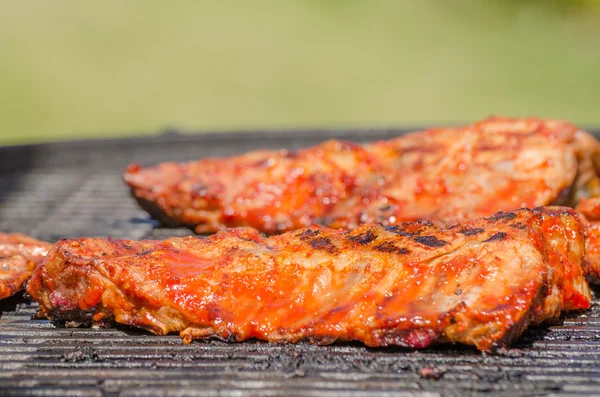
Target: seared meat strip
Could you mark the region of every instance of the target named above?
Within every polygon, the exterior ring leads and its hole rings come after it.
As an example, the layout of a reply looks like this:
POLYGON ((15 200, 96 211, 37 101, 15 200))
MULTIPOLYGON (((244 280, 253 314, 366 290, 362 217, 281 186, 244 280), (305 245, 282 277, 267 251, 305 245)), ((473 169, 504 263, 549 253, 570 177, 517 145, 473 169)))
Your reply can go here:
POLYGON ((0 233, 0 299, 6 298, 14 294, 19 291, 30 276, 35 267, 42 262, 50 247, 49 243, 43 242, 19 233, 11 234, 0 233))
POLYGON ((305 339, 319 344, 355 340, 373 346, 399 345, 414 348, 423 348, 435 342, 453 342, 471 345, 487 352, 509 344, 529 325, 558 317, 562 310, 584 309, 590 306, 590 293, 583 275, 584 228, 575 210, 561 207, 546 207, 533 210, 524 209, 467 222, 445 230, 425 222, 409 223, 386 227, 379 224, 365 224, 350 232, 317 226, 266 238, 252 228, 229 229, 208 237, 173 238, 163 241, 130 241, 90 238, 61 241, 55 245, 42 266, 38 266, 26 290, 40 305, 40 315, 68 325, 108 324, 114 321, 146 329, 157 334, 179 331, 185 343, 197 338, 216 337, 238 341, 253 338, 276 342, 295 342, 305 339))
POLYGON ((165 224, 192 226, 199 234, 236 226, 250 226, 267 233, 272 234, 317 224, 332 227, 354 228, 363 223, 374 222, 390 225, 405 221, 427 220, 443 226, 522 207, 532 208, 545 205, 562 205, 575 206, 579 198, 600 195, 598 177, 600 146, 591 135, 566 122, 551 120, 493 118, 461 128, 441 128, 413 133, 391 140, 362 145, 333 140, 298 152, 262 150, 231 158, 212 158, 184 164, 166 163, 148 169, 132 164, 123 176, 138 203, 165 224))

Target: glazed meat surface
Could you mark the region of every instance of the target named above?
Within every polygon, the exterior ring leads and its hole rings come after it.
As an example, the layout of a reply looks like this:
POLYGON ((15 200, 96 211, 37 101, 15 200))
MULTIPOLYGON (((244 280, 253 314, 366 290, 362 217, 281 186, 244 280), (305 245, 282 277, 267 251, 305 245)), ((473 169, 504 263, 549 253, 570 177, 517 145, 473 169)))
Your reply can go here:
POLYGON ((32 238, 22 234, 10 234, 0 233, 0 299, 7 298, 22 289, 23 285, 29 278, 35 267, 40 264, 49 250, 50 244, 32 238))
POLYGON ((493 118, 461 128, 441 128, 412 133, 395 139, 362 145, 337 141, 329 141, 317 146, 295 152, 261 150, 230 158, 212 158, 184 164, 164 163, 147 169, 132 164, 123 176, 140 205, 165 224, 190 226, 200 234, 236 226, 250 226, 269 234, 292 230, 317 224, 330 227, 354 228, 363 223, 375 222, 390 225, 406 221, 428 220, 442 227, 498 212, 547 205, 566 205, 574 207, 580 198, 600 195, 598 176, 600 153, 598 142, 589 134, 566 122, 551 120, 493 118))
POLYGON ((562 310, 575 310, 590 307, 590 293, 583 275, 584 225, 574 210, 560 206, 497 214, 445 229, 423 222, 386 226, 368 223, 348 232, 316 226, 266 238, 252 228, 229 229, 208 237, 173 238, 163 241, 130 241, 90 238, 60 241, 53 248, 42 266, 38 266, 26 290, 40 305, 40 315, 69 326, 120 323, 143 328, 157 334, 179 332, 185 343, 197 338, 214 337, 238 341, 253 338, 275 342, 296 342, 304 339, 320 344, 356 340, 371 346, 397 345, 421 349, 435 342, 463 343, 487 351, 509 344, 529 325, 558 317, 562 310))
POLYGON ((582 214, 587 221, 586 224, 586 240, 585 244, 586 248, 586 268, 585 272, 589 281, 595 284, 600 284, 600 198, 582 199, 576 209, 582 214))

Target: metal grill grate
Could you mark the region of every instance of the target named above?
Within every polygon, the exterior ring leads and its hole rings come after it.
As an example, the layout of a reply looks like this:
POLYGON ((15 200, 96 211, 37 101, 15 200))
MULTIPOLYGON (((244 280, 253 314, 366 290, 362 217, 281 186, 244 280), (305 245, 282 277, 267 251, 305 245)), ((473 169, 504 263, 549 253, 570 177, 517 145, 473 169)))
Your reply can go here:
MULTIPOLYGON (((37 309, 20 296, 0 302, 0 396, 196 396, 239 395, 274 396, 287 395, 330 396, 346 395, 393 396, 411 395, 438 396, 480 394, 511 395, 588 395, 600 392, 600 301, 595 299, 593 308, 585 313, 570 313, 555 326, 529 330, 514 347, 499 355, 483 355, 471 349, 453 346, 444 346, 417 352, 403 349, 372 349, 352 344, 323 347, 308 345, 277 345, 259 342, 233 344, 217 341, 196 342, 184 346, 177 335, 157 336, 126 327, 106 329, 57 329, 46 321, 30 319, 37 309)), ((387 138, 402 133, 394 130, 356 130, 352 131, 300 131, 283 133, 261 132, 196 136, 169 135, 155 138, 69 143, 0 148, 0 231, 19 231, 52 241, 62 237, 95 236, 141 239, 191 234, 187 229, 160 229, 134 203, 120 180, 121 170, 132 161, 148 164, 170 160, 190 160, 206 156, 228 155, 256 148, 296 147, 312 145, 329 137, 345 137, 357 141, 387 138)))

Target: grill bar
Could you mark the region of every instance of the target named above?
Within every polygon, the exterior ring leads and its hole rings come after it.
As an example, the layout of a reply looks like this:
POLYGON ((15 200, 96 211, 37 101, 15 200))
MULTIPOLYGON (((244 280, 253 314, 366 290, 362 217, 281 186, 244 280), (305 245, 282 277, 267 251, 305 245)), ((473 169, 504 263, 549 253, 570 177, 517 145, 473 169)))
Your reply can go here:
MULTIPOLYGON (((587 395, 600 392, 600 301, 596 299, 591 309, 583 313, 569 313, 555 325, 528 330, 513 347, 497 355, 486 355, 469 348, 449 345, 418 351, 396 348, 371 349, 357 343, 322 347, 307 344, 277 345, 254 341, 234 344, 213 340, 183 345, 178 335, 156 336, 128 327, 80 329, 55 328, 49 321, 33 319, 37 306, 20 296, 0 302, 0 396, 227 396, 231 395, 268 396, 306 395, 319 397, 345 395, 393 396, 412 395, 435 396, 462 396, 474 394, 513 395, 587 395)), ((336 130, 332 131, 297 131, 293 134, 255 131, 251 133, 196 136, 173 135, 141 139, 80 142, 0 148, 0 230, 25 232, 42 239, 53 241, 63 237, 98 236, 139 239, 189 235, 190 230, 161 228, 136 206, 120 180, 121 170, 130 162, 149 164, 171 160, 192 160, 205 156, 228 155, 258 148, 295 148, 315 144, 330 137, 360 141, 389 138, 403 133, 399 130, 336 130)))

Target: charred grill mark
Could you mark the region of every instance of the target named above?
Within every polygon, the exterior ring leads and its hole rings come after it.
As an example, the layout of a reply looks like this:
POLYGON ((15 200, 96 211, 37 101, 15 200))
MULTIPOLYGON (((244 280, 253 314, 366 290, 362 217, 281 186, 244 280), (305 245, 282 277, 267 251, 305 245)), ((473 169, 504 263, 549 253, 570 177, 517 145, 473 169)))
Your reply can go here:
POLYGON ((338 248, 334 245, 328 237, 317 237, 310 240, 308 241, 311 246, 312 247, 317 250, 324 250, 328 252, 329 253, 334 254, 339 252, 338 248))
POLYGON ((482 242, 487 242, 498 241, 503 239, 506 237, 506 233, 502 232, 498 232, 496 233, 487 239, 482 242))
POLYGON ((400 228, 399 226, 384 226, 385 230, 390 232, 404 236, 409 237, 413 235, 413 233, 408 232, 401 229, 400 228))
POLYGON ((314 238, 320 235, 320 230, 316 230, 308 229, 304 231, 296 235, 296 236, 300 238, 300 240, 305 241, 309 240, 312 238, 314 238))
POLYGON ((503 211, 499 212, 490 217, 486 218, 487 220, 492 221, 503 220, 501 219, 511 220, 515 218, 516 218, 517 215, 513 213, 501 212, 503 211))
POLYGON ((520 222, 515 222, 517 223, 510 224, 510 227, 523 230, 524 229, 527 227, 526 225, 520 222))
POLYGON ((348 236, 347 239, 354 242, 358 243, 362 245, 366 245, 374 241, 378 236, 374 234, 371 230, 367 231, 367 232, 352 236, 348 236))
POLYGON ((383 252, 395 252, 398 248, 392 243, 388 241, 385 242, 374 247, 373 248, 378 251, 383 252))
POLYGON ((427 246, 430 247, 442 247, 449 244, 449 243, 443 240, 441 240, 434 236, 415 236, 417 237, 413 237, 414 241, 427 246))
POLYGON ((481 233, 485 231, 484 230, 483 228, 465 228, 459 231, 459 233, 460 233, 467 236, 473 236, 481 233))
POLYGON ((406 248, 402 247, 402 248, 397 247, 395 244, 389 241, 386 241, 372 248, 380 252, 393 253, 401 254, 406 255, 404 254, 409 254, 410 252, 411 251, 406 248))

